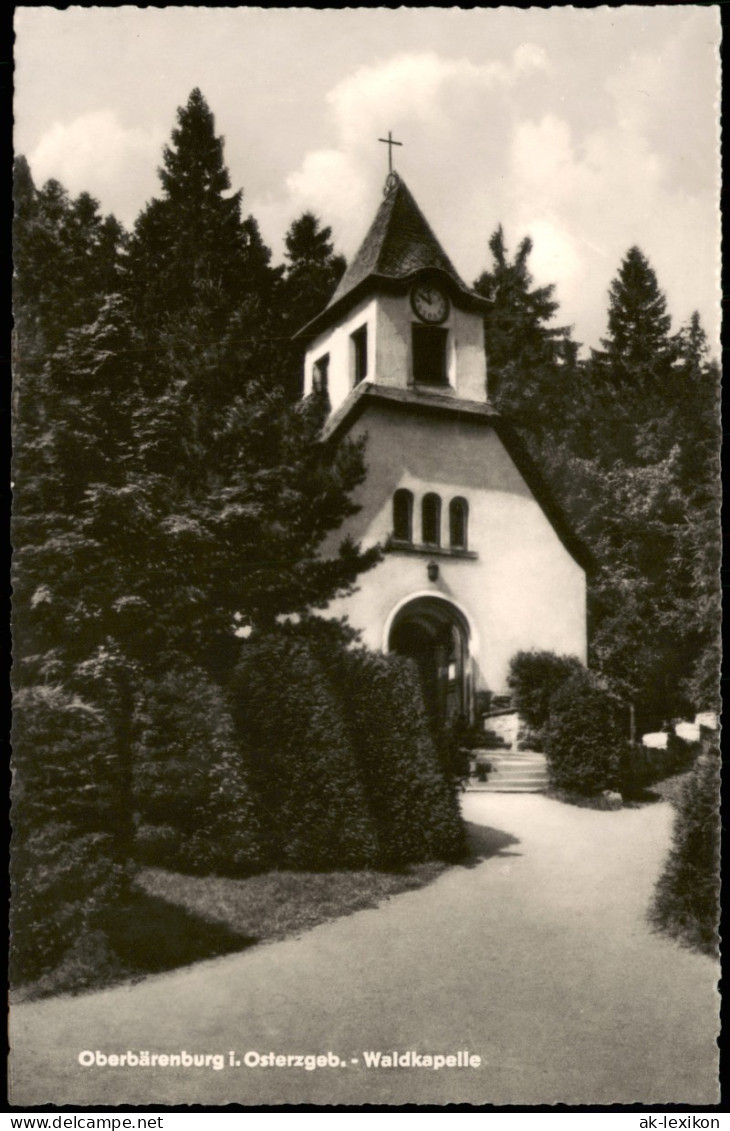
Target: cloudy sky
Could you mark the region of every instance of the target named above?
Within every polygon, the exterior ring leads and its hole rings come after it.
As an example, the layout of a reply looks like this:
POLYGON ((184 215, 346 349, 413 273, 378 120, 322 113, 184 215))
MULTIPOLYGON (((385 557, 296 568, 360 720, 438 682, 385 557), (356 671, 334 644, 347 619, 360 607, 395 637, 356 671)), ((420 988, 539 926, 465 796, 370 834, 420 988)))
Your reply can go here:
POLYGON ((391 131, 404 147, 394 151, 395 163, 468 284, 489 264, 488 237, 501 222, 512 250, 526 233, 533 238, 532 270, 538 283, 556 282, 561 321, 574 324, 576 339, 593 346, 605 331, 608 286, 628 248, 637 243, 648 256, 666 294, 676 329, 697 308, 713 338, 719 326, 718 111, 719 8, 678 4, 670 7, 442 9, 72 8, 17 8, 15 145, 29 160, 37 184, 55 176, 74 194, 86 189, 128 226, 159 187, 156 171, 180 106, 198 85, 215 114, 234 188, 244 187, 244 211, 254 213, 277 259, 290 220, 309 208, 332 226, 339 251, 352 256, 379 202, 388 159, 377 139, 391 131))

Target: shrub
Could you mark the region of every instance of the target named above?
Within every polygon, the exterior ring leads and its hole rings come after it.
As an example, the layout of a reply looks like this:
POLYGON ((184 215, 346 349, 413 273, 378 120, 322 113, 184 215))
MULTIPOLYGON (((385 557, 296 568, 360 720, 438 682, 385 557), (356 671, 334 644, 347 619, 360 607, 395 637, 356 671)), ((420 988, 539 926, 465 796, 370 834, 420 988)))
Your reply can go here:
POLYGON ((137 712, 134 754, 134 802, 139 822, 134 850, 139 863, 168 867, 194 873, 219 872, 237 874, 255 870, 262 864, 259 824, 225 695, 203 671, 194 668, 167 672, 156 683, 148 683, 137 712))
POLYGON ((567 680, 586 670, 576 656, 561 656, 549 651, 521 651, 511 658, 507 683, 511 691, 514 706, 524 722, 538 738, 549 720, 551 698, 567 680))
POLYGON ((682 773, 691 767, 699 754, 700 746, 699 742, 694 742, 681 738, 672 730, 668 736, 666 752, 670 774, 682 773))
POLYGON ((418 673, 413 662, 394 655, 383 656, 361 649, 345 653, 337 667, 337 684, 359 770, 366 788, 370 810, 377 825, 381 863, 393 866, 430 859, 455 860, 465 853, 465 835, 458 808, 453 767, 445 768, 440 762, 439 753, 431 733, 423 701, 418 673))
POLYGON ((103 921, 106 909, 122 897, 126 878, 123 866, 115 862, 112 836, 98 832, 82 834, 71 825, 59 822, 45 824, 25 837, 22 844, 16 847, 13 858, 13 895, 11 907, 11 928, 13 939, 11 966, 13 981, 19 982, 35 978, 54 966, 81 940, 95 933, 103 921))
POLYGON ((699 758, 678 797, 670 852, 663 871, 658 881, 650 914, 655 925, 687 943, 712 954, 716 953, 720 907, 719 901, 720 833, 720 756, 709 754, 699 758))
POLYGON ((545 732, 545 748, 552 787, 586 795, 606 789, 615 789, 619 786, 622 755, 625 744, 620 723, 621 704, 613 695, 583 672, 575 674, 556 691, 551 699, 549 720, 545 732))
POLYGON ((669 732, 666 749, 647 748, 642 745, 625 745, 621 772, 622 788, 626 791, 634 791, 644 789, 671 776, 681 773, 691 768, 700 751, 700 744, 682 739, 673 732, 669 732))
POLYGON ((105 907, 122 896, 128 877, 115 840, 116 816, 113 736, 102 711, 60 687, 39 686, 20 690, 15 697, 13 728, 12 890, 11 921, 12 945, 11 968, 14 981, 32 980, 56 965, 70 948, 97 931, 105 907))
POLYGON ((340 705, 311 641, 295 631, 284 628, 246 640, 231 686, 236 725, 244 747, 261 816, 268 856, 278 867, 317 870, 350 867, 372 867, 379 861, 377 835, 340 705))

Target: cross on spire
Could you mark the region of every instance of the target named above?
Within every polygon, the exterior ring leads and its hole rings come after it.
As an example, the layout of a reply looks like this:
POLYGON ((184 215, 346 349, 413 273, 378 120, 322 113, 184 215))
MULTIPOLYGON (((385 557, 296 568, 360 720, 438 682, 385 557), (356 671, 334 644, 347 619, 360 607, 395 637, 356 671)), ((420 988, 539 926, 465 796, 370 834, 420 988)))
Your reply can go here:
POLYGON ((403 143, 393 140, 391 131, 389 129, 388 137, 387 139, 383 138, 378 139, 381 143, 387 144, 389 148, 388 152, 389 164, 389 174, 392 174, 392 146, 402 146, 403 143))

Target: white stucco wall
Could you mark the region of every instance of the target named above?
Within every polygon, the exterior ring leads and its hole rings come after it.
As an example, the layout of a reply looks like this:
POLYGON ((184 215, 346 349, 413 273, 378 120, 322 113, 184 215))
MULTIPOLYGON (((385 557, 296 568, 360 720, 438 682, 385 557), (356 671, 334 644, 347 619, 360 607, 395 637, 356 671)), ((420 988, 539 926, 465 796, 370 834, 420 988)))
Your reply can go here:
POLYGON ((414 540, 420 540, 420 503, 425 492, 436 491, 442 498, 442 546, 448 546, 448 503, 455 495, 464 496, 469 503, 469 549, 478 553, 475 560, 425 553, 388 552, 380 565, 360 578, 358 591, 349 598, 331 603, 328 615, 347 615, 369 646, 379 650, 387 644, 386 627, 396 607, 410 597, 430 593, 452 600, 462 609, 472 627, 477 686, 504 693, 509 660, 518 649, 548 649, 586 659, 586 588, 584 571, 570 555, 529 490, 494 430, 481 421, 414 415, 381 404, 368 406, 353 429, 353 436, 367 432, 367 479, 354 496, 363 509, 335 534, 329 550, 347 533, 363 544, 385 543, 392 530, 392 495, 398 487, 408 488, 414 495, 414 540), (429 582, 425 566, 431 558, 439 564, 439 578, 429 582))
MULTIPOLYGON (((417 320, 411 310, 409 295, 382 295, 362 301, 354 306, 343 321, 320 335, 312 342, 306 353, 304 367, 304 395, 311 393, 314 365, 323 355, 329 354, 329 393, 332 412, 336 411, 353 388, 353 375, 351 335, 365 323, 368 327, 368 380, 388 386, 407 387, 412 384, 411 327, 417 320)), ((486 372, 483 319, 480 313, 460 311, 451 304, 449 315, 443 325, 448 331, 447 360, 450 388, 438 391, 470 400, 484 401, 486 397, 486 372)))
POLYGON ((304 394, 308 396, 312 392, 313 372, 317 359, 329 353, 329 394, 332 411, 336 410, 349 394, 354 386, 351 335, 364 325, 368 327, 368 380, 372 380, 376 353, 375 335, 376 319, 376 299, 372 297, 356 304, 342 322, 322 333, 315 338, 306 352, 304 366, 304 394))
MULTIPOLYGON (((465 399, 484 401, 486 397, 486 371, 483 318, 481 314, 459 310, 451 303, 448 317, 441 325, 448 330, 447 363, 449 383, 455 395, 465 399)), ((403 387, 412 384, 411 326, 418 321, 412 311, 408 295, 380 296, 377 302, 376 333, 377 383, 403 387)))

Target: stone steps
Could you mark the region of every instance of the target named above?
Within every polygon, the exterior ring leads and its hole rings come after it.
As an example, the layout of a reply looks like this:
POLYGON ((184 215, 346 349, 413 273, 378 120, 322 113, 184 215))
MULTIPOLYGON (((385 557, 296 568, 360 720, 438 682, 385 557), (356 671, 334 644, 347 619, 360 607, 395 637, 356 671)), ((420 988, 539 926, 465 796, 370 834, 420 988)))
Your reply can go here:
POLYGON ((474 778, 470 779, 467 789, 476 791, 497 792, 525 792, 540 793, 546 790, 549 783, 545 754, 531 751, 514 751, 498 752, 486 749, 473 752, 477 761, 488 762, 491 766, 487 781, 481 782, 474 778))

